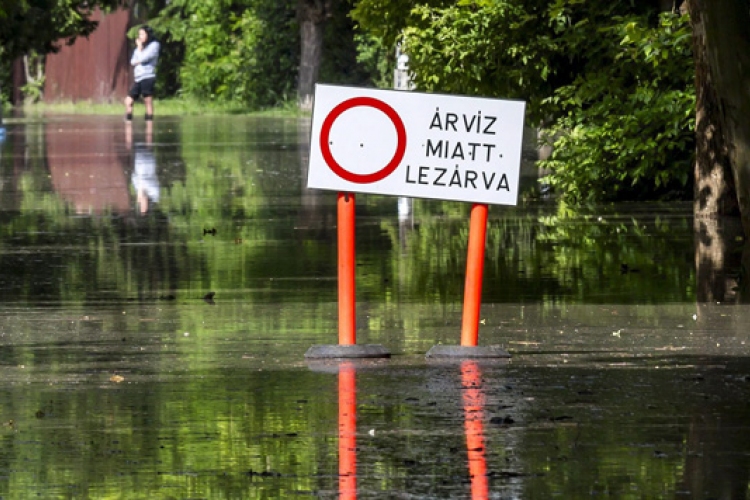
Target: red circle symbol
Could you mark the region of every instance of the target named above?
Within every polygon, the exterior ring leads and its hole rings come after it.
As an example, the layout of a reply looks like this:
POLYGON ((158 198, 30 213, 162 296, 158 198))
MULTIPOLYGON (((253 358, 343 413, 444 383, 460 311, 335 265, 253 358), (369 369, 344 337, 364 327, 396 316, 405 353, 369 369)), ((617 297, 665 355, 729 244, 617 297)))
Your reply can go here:
POLYGON ((355 97, 342 102, 333 108, 322 124, 320 136, 320 147, 323 158, 332 171, 341 178, 354 183, 365 184, 380 181, 392 173, 398 166, 403 158, 406 148, 406 130, 401 118, 391 106, 380 100, 369 97, 355 97), (381 169, 368 174, 359 174, 351 172, 340 165, 335 159, 332 154, 329 141, 330 133, 334 121, 346 111, 359 106, 365 106, 374 108, 385 114, 394 125, 397 136, 396 150, 390 161, 381 169))

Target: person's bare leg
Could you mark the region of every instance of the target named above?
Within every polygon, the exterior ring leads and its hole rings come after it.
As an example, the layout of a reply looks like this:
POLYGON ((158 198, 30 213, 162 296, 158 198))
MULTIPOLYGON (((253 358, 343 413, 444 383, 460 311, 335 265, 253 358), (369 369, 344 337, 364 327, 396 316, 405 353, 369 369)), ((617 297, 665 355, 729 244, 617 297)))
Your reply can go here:
POLYGON ((126 116, 127 120, 132 118, 133 109, 133 105, 134 101, 132 97, 128 96, 127 95, 124 101, 124 102, 126 110, 126 116))
POLYGON ((151 96, 147 96, 149 97, 144 97, 144 101, 146 109, 146 115, 149 117, 153 117, 153 97, 151 96))

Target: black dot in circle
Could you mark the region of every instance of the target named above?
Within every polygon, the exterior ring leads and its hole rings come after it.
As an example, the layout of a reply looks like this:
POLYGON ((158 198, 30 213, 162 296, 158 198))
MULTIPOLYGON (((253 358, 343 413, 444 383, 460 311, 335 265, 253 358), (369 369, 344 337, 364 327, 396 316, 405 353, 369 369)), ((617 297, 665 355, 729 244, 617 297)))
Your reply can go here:
POLYGON ((333 143, 333 141, 329 141, 329 145, 332 145, 333 143))
POLYGON ((363 145, 361 142, 360 147, 363 147, 363 145))

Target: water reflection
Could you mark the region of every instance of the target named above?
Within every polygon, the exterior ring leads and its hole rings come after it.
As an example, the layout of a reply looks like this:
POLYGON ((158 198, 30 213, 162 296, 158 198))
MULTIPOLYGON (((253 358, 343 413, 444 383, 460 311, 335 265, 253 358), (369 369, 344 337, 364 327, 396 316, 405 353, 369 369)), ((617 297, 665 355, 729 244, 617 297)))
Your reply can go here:
POLYGON ((461 365, 461 379, 463 387, 463 398, 466 441, 469 469, 469 475, 471 483, 471 500, 483 500, 488 498, 489 492, 485 451, 484 426, 485 416, 484 412, 485 400, 482 385, 482 375, 478 364, 474 361, 464 361, 461 365))
MULTIPOLYGON (((53 189, 64 203, 68 204, 76 214, 90 214, 99 216, 105 213, 127 214, 130 210, 129 192, 125 172, 126 156, 122 149, 122 140, 114 136, 116 131, 108 127, 99 127, 92 123, 73 124, 47 123, 45 127, 45 142, 39 145, 44 152, 42 157, 48 169, 53 189)), ((32 167, 34 159, 29 157, 26 168, 32 167)))
MULTIPOLYGON (((98 241, 87 249, 100 272, 65 276, 74 289, 85 290, 88 297, 100 295, 102 289, 119 290, 129 281, 124 274, 115 287, 101 282, 114 269, 129 270, 125 253, 108 250, 148 240, 184 255, 168 287, 157 281, 144 293, 157 297, 176 292, 203 295, 213 289, 256 301, 305 300, 310 295, 332 299, 336 294, 331 282, 335 277, 335 193, 306 190, 304 186, 309 125, 305 119, 250 119, 239 117, 164 119, 143 130, 138 123, 129 128, 118 118, 70 118, 51 120, 43 124, 15 124, 4 147, 2 216, 13 221, 14 238, 8 241, 19 249, 31 241, 22 235, 55 234, 55 241, 98 241), (137 214, 150 216, 137 223, 128 218, 137 214), (70 218, 71 212, 92 217, 70 218), (216 233, 204 234, 205 228, 216 228, 216 233)), ((493 207, 490 213, 483 297, 489 303, 540 302, 549 303, 661 303, 690 301, 698 298, 692 221, 689 204, 609 207, 573 212, 547 204, 528 203, 519 207, 493 207)), ((365 301, 454 303, 462 298, 468 207, 459 203, 363 196, 358 197, 358 290, 365 301)), ((61 266, 74 266, 81 253, 56 251, 61 266)))
POLYGON ((353 363, 345 362, 339 366, 338 381, 338 411, 339 433, 338 437, 339 443, 339 499, 355 500, 357 496, 357 450, 356 437, 357 433, 356 400, 356 369, 353 363))
POLYGON ((149 203, 158 203, 160 192, 159 180, 156 171, 156 159, 153 150, 153 121, 146 121, 145 130, 145 142, 139 142, 135 144, 135 148, 133 148, 133 137, 132 122, 127 121, 125 126, 126 128, 126 144, 128 151, 133 151, 133 165, 132 182, 136 195, 136 203, 138 208, 138 212, 142 215, 149 211, 149 203))
POLYGON ((119 117, 55 117, 42 122, 10 123, 0 159, 0 442, 0 497, 99 498, 135 491, 143 498, 285 498, 297 495, 436 498, 579 498, 596 491, 622 497, 729 497, 747 489, 750 358, 749 315, 741 269, 748 249, 729 226, 696 226, 688 204, 647 204, 576 209, 536 202, 491 211, 479 342, 504 345, 515 356, 508 366, 431 366, 423 354, 437 343, 458 343, 467 239, 468 206, 424 200, 407 200, 358 196, 357 335, 360 342, 385 345, 395 356, 383 370, 337 371, 339 379, 305 369, 303 355, 310 345, 336 342, 335 194, 304 189, 308 124, 303 118, 198 117, 162 118, 150 130, 136 123, 129 134, 119 117))

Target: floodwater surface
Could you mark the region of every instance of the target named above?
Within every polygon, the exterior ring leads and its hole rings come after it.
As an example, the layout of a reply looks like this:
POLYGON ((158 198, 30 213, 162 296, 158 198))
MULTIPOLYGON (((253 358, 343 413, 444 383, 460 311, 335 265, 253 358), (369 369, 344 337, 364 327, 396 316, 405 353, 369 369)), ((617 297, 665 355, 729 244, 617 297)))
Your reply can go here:
POLYGON ((115 117, 58 116, 9 124, 0 160, 0 499, 33 498, 263 499, 280 498, 624 498, 747 499, 750 476, 750 313, 741 268, 749 253, 732 222, 693 221, 689 203, 635 204, 572 210, 534 196, 534 166, 526 164, 518 207, 490 207, 479 344, 504 346, 513 357, 505 361, 427 361, 424 354, 435 344, 459 344, 469 209, 467 204, 357 195, 357 342, 386 346, 393 358, 368 362, 311 362, 303 357, 310 345, 337 343, 336 194, 305 189, 309 118, 160 117, 149 127, 137 119, 130 127, 115 117))

